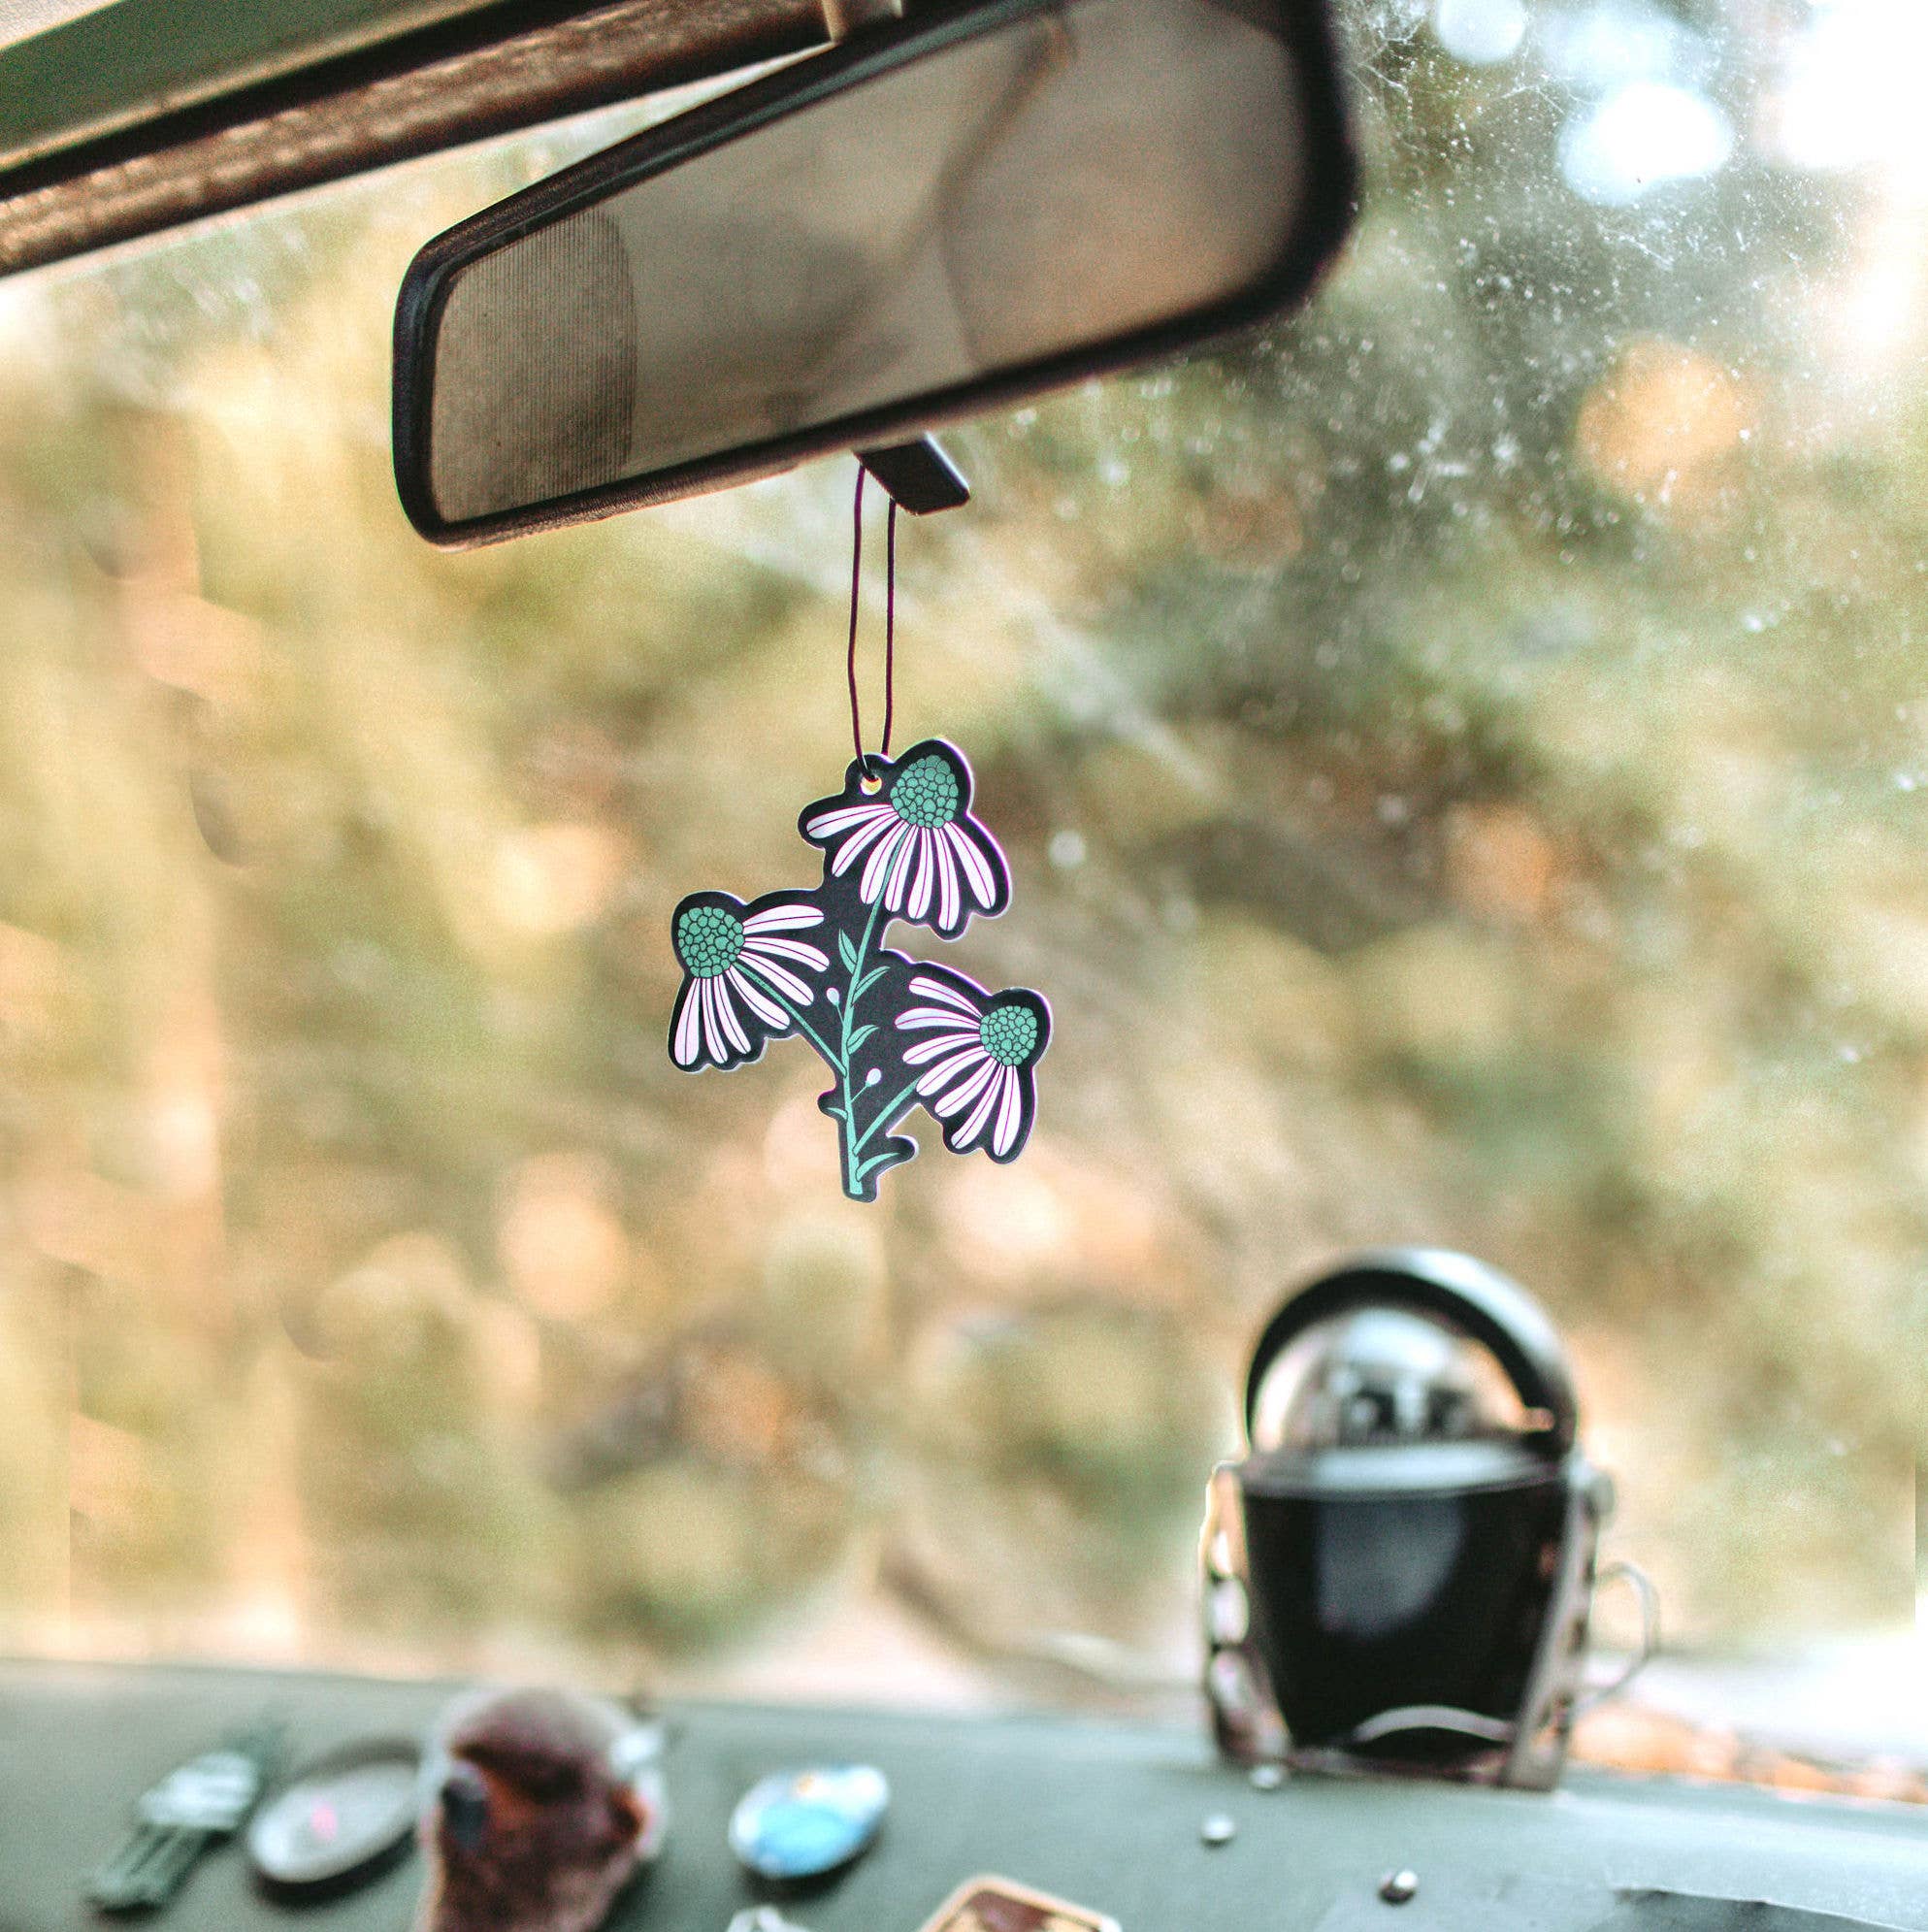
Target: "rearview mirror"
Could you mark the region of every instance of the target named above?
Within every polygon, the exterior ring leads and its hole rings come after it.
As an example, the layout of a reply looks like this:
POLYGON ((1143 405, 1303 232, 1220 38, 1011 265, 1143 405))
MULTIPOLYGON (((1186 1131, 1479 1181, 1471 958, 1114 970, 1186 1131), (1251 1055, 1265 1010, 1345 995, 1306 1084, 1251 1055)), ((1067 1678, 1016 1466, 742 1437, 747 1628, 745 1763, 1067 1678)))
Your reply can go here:
POLYGON ((1322 0, 940 0, 913 17, 798 63, 595 156, 439 236, 411 263, 397 308, 394 458, 404 507, 421 534, 445 546, 481 542, 768 475, 825 451, 877 444, 1273 315, 1302 295, 1344 236, 1354 180, 1322 0))

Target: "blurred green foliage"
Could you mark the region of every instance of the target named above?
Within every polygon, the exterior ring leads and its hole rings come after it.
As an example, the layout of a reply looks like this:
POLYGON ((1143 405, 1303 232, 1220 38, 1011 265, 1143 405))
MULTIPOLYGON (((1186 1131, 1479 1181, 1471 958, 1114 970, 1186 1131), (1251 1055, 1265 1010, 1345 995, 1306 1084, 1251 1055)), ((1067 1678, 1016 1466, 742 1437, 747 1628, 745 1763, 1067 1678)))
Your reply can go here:
MULTIPOLYGON (((1721 174, 1607 211, 1578 201, 1554 165, 1565 94, 1533 61, 1462 67, 1403 6, 1356 4, 1347 21, 1369 188, 1356 238, 1310 311, 1266 340, 989 421, 958 441, 977 505, 902 536, 899 718, 964 743, 1017 880, 1011 914, 955 949, 964 970, 1046 989, 1058 1014, 1031 1151, 1012 1169, 927 1151, 871 1210, 844 1203, 807 1054, 693 1081, 669 1066, 670 908, 698 884, 756 892, 812 876, 794 820, 841 771, 848 465, 463 557, 431 553, 404 524, 386 464, 388 312, 407 257, 436 228, 555 163, 559 141, 440 161, 0 293, 0 1632, 23 1647, 463 1660, 516 1648, 686 1654, 881 1589, 992 1654, 1069 1629, 1183 1651, 1192 1535, 1247 1342, 1286 1286, 1346 1245, 1411 1238, 1462 1245, 1518 1272, 1573 1334, 1596 1451, 1621 1477, 1620 1547, 1658 1572, 1682 1641, 1764 1643, 1908 1615, 1928 1320, 1927 393, 1919 277, 1872 348, 1851 331, 1871 277, 1924 239, 1928 204, 1898 173, 1805 174, 1745 146, 1721 174)), ((1731 112, 1758 108, 1796 18, 1695 16, 1731 112)))

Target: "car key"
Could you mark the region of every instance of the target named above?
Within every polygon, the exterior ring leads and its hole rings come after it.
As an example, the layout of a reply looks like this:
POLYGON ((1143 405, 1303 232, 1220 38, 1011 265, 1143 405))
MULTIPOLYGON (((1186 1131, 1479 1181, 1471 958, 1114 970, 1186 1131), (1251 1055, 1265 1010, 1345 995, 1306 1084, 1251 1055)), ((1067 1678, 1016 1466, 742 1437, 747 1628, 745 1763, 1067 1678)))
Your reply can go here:
POLYGON ((172 1900, 201 1853, 215 1842, 233 1835, 246 1820, 261 1796, 280 1751, 279 1728, 263 1726, 174 1769, 138 1800, 135 1828, 88 1881, 87 1896, 101 1911, 117 1912, 157 1909, 172 1900))

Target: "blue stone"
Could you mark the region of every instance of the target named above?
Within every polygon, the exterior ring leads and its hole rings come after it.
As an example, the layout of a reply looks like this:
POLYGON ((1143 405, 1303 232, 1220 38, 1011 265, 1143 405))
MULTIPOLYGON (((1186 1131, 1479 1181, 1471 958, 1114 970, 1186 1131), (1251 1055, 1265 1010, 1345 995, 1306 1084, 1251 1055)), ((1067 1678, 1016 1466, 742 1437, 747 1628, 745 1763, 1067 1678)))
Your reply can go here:
POLYGON ((764 1879, 780 1882, 807 1879, 833 1872, 867 1850, 880 1829, 889 1802, 889 1786, 882 1773, 869 1765, 847 1764, 816 1767, 766 1777, 749 1789, 735 1807, 729 1828, 730 1847, 744 1866, 764 1879))

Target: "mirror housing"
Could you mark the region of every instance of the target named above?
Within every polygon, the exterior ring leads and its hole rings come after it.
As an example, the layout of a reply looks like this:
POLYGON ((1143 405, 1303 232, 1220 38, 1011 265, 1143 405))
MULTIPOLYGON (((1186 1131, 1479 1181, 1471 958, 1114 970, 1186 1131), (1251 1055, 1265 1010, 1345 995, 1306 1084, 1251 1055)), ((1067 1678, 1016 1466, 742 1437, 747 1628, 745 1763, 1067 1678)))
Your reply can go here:
POLYGON ((1323 0, 939 0, 905 22, 879 27, 630 139, 467 220, 424 246, 406 275, 395 322, 394 451, 398 490, 412 524, 433 543, 461 548, 745 481, 836 449, 873 449, 1045 390, 1165 355, 1279 313, 1303 296, 1346 234, 1355 182, 1323 0))

